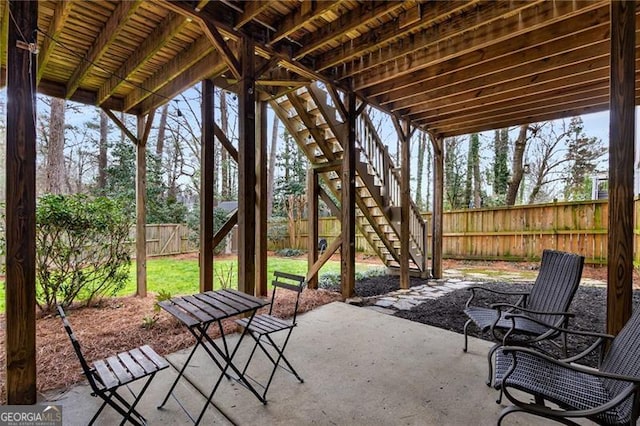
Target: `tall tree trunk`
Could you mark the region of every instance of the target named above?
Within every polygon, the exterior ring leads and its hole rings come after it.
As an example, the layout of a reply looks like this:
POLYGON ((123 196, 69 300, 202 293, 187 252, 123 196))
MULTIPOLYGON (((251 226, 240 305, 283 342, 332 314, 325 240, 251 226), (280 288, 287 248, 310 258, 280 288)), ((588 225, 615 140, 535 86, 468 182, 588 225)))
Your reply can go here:
POLYGON ((518 194, 518 190, 522 180, 524 170, 523 169, 523 159, 526 147, 527 139, 527 133, 528 125, 521 125, 519 133, 514 146, 514 152, 512 164, 512 175, 507 189, 506 200, 506 205, 514 206, 518 194))
MULTIPOLYGON (((427 178, 425 189, 425 195, 424 199, 425 201, 424 207, 424 211, 429 211, 431 204, 431 183, 434 179, 431 179, 431 174, 433 158, 431 144, 426 144, 426 169, 425 174, 427 178)), ((425 132, 425 144, 427 141, 427 136, 425 132)))
POLYGON ((424 166, 424 158, 426 146, 426 135, 424 132, 420 132, 418 144, 417 172, 416 199, 419 208, 424 208, 422 194, 422 189, 424 166))
POLYGON ((272 218, 273 200, 273 196, 275 181, 275 169, 279 122, 278 116, 274 112, 274 118, 273 123, 269 156, 267 190, 267 218, 272 218))
POLYGON ((64 99, 52 98, 51 103, 51 110, 49 130, 50 134, 49 143, 47 149, 46 174, 46 180, 45 189, 47 193, 59 194, 63 193, 65 169, 64 158, 64 136, 65 114, 65 106, 66 102, 64 99))
MULTIPOLYGON (((229 161, 230 157, 226 149, 222 146, 221 153, 221 171, 222 177, 221 198, 225 201, 230 199, 231 186, 230 177, 230 168, 229 161)), ((220 94, 221 129, 224 134, 228 137, 228 111, 226 99, 226 92, 221 89, 220 94)))
POLYGON ((162 161, 164 150, 164 146, 166 126, 168 112, 168 108, 169 104, 165 104, 163 108, 161 113, 156 146, 156 154, 162 165, 162 161))
POLYGON ((109 119, 106 113, 102 110, 100 110, 100 136, 99 141, 98 164, 98 172, 97 187, 101 190, 105 189, 106 185, 107 154, 108 146, 108 129, 109 119))

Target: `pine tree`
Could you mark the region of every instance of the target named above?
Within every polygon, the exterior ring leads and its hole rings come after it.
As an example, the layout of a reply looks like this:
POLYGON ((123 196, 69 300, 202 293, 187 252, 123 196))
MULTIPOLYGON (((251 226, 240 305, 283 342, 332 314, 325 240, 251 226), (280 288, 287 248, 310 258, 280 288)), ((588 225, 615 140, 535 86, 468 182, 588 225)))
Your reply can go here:
POLYGON ((583 122, 580 117, 573 117, 570 122, 567 143, 567 152, 566 157, 568 164, 566 175, 564 179, 565 183, 564 195, 566 200, 581 200, 590 199, 591 195, 591 176, 596 172, 597 162, 607 151, 599 138, 593 137, 589 137, 584 133, 583 122))
POLYGON ((493 191, 495 199, 497 200, 499 204, 503 204, 506 193, 509 180, 508 156, 509 146, 509 140, 508 129, 495 130, 494 141, 494 153, 493 176, 493 191))

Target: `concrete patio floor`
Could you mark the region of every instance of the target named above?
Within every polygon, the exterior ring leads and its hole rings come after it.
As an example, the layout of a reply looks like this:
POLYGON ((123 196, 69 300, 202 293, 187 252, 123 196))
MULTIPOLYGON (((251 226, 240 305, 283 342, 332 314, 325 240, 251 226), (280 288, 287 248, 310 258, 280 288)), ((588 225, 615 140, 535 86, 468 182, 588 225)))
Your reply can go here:
MULTIPOLYGON (((302 385, 291 375, 281 370, 277 372, 268 394, 268 405, 263 405, 246 389, 233 381, 223 380, 213 400, 233 422, 226 420, 213 406, 208 409, 200 424, 286 425, 494 425, 503 406, 495 403, 497 392, 483 384, 487 373, 486 356, 490 342, 471 338, 468 353, 462 353, 463 335, 335 301, 299 317, 299 325, 294 331, 285 354, 305 380, 302 385)), ((170 398, 162 411, 157 409, 177 374, 175 367, 160 372, 138 406, 151 425, 190 424, 190 420, 174 399, 170 398)), ((60 395, 48 394, 47 399, 53 403, 63 405, 64 425, 86 425, 101 402, 90 396, 88 385, 79 385, 60 395)), ((199 349, 187 370, 187 376, 206 392, 210 391, 219 372, 203 350, 199 349)), ((174 393, 193 415, 197 416, 206 399, 186 380, 181 380, 174 393)), ((549 423, 524 414, 516 414, 506 418, 505 425, 540 425, 549 423)), ((250 369, 260 379, 268 369, 264 357, 257 354, 250 369)), ((97 424, 110 425, 119 423, 120 419, 111 408, 105 408, 97 424)), ((182 366, 190 350, 170 354, 167 358, 177 368, 182 366)), ((238 355, 238 360, 246 359, 251 346, 250 339, 245 339, 238 355)))

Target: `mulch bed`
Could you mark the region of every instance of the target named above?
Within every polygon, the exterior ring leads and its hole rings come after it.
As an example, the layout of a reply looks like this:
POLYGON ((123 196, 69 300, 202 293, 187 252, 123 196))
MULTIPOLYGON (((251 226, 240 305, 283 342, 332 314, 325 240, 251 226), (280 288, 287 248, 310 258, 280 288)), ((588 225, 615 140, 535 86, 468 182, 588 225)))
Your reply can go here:
MULTIPOLYGON (((468 318, 462 311, 470 295, 469 289, 459 289, 444 295, 436 299, 426 301, 410 310, 397 311, 394 316, 449 330, 458 333, 463 334, 464 325, 468 318)), ((606 330, 606 288, 600 287, 581 286, 577 291, 569 311, 576 315, 569 323, 569 329, 603 332, 606 330)), ((356 294, 363 297, 374 296, 378 290, 383 294, 399 288, 399 278, 392 276, 367 278, 356 285, 356 294)), ((593 338, 578 336, 569 336, 567 343, 569 355, 576 354, 587 348, 593 342, 593 338)), ((531 289, 532 283, 510 283, 489 282, 479 284, 484 287, 500 290, 512 290, 519 291, 531 289)), ((474 304, 480 306, 487 306, 493 303, 504 302, 504 298, 498 295, 487 292, 477 292, 474 304)), ((468 330, 470 336, 491 340, 490 334, 482 334, 477 327, 471 325, 468 330)), ((597 365, 597 354, 593 354, 580 362, 593 366, 597 365)), ((634 290, 633 303, 636 307, 640 301, 640 290, 634 290)), ((427 283, 427 280, 412 278, 410 285, 414 286, 427 283)), ((542 347, 560 356, 559 352, 554 346, 546 344, 542 347)), ((460 335, 460 348, 463 348, 463 339, 460 335)), ((510 301, 515 302, 516 298, 510 301)))

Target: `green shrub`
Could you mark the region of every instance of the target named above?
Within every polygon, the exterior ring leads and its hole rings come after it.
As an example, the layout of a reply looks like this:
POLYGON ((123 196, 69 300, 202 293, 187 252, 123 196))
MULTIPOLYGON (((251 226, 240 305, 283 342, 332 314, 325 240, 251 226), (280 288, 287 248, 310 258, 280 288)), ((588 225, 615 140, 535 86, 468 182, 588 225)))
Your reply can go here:
POLYGON ((47 195, 40 197, 36 210, 36 240, 37 292, 38 304, 42 310, 53 310, 57 303, 66 306, 75 301, 82 301, 88 305, 101 296, 113 296, 127 283, 131 259, 129 254, 128 239, 132 219, 121 202, 102 197, 93 198, 86 195, 47 195))
POLYGON ((276 251, 276 255, 286 257, 295 257, 305 254, 304 250, 291 248, 285 248, 276 251))
POLYGON ((339 272, 328 272, 320 275, 318 279, 318 286, 319 288, 331 291, 340 292, 341 290, 341 276, 339 272))

